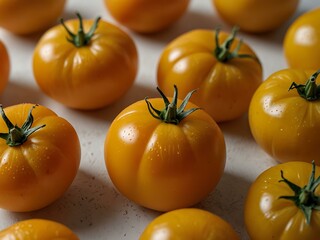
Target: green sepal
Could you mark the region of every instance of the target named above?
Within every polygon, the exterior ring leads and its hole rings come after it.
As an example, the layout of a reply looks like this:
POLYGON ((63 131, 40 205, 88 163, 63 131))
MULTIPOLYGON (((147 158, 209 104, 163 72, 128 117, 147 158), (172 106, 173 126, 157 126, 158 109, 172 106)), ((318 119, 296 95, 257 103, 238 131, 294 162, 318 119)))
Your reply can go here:
POLYGON ((26 120, 22 126, 21 127, 21 128, 16 125, 12 124, 12 123, 7 117, 3 109, 2 105, 0 105, 0 114, 6 124, 8 128, 8 133, 0 133, 0 138, 6 140, 6 144, 10 146, 11 147, 18 146, 22 144, 27 140, 30 135, 41 128, 45 127, 45 125, 38 126, 31 128, 31 127, 33 123, 34 119, 32 115, 32 111, 37 105, 32 106, 32 107, 29 112, 26 120))
POLYGON ((94 23, 91 27, 88 33, 85 33, 83 27, 83 21, 81 15, 78 13, 76 13, 77 16, 79 20, 79 28, 77 34, 74 33, 70 31, 70 30, 65 24, 63 19, 60 20, 61 23, 67 32, 69 36, 67 38, 68 41, 77 47, 82 47, 88 45, 96 30, 98 26, 99 20, 100 22, 101 17, 97 17, 94 22, 94 23))
POLYGON ((214 51, 214 54, 217 60, 221 62, 227 62, 232 59, 237 58, 249 58, 253 59, 259 63, 261 66, 261 63, 259 59, 254 55, 246 54, 239 54, 239 51, 241 46, 243 42, 241 38, 238 44, 232 52, 230 49, 232 44, 236 38, 237 33, 239 29, 237 26, 233 27, 231 33, 224 42, 220 45, 219 40, 220 29, 218 28, 216 29, 215 34, 215 39, 216 47, 214 51))
POLYGON ((309 101, 314 101, 319 99, 320 97, 320 85, 318 85, 316 84, 316 80, 318 76, 320 73, 320 69, 312 75, 311 76, 306 82, 305 84, 298 84, 294 82, 293 82, 289 88, 289 90, 296 89, 299 95, 305 99, 309 101))
POLYGON ((171 104, 170 102, 163 92, 161 91, 159 87, 157 87, 157 89, 161 96, 164 102, 165 108, 162 110, 155 109, 150 102, 146 96, 145 100, 149 111, 151 115, 155 118, 167 123, 177 124, 180 122, 189 115, 200 108, 192 108, 185 111, 185 108, 189 101, 192 95, 196 90, 190 91, 184 99, 179 107, 177 107, 178 95, 178 90, 175 84, 174 86, 174 93, 171 104))
POLYGON ((320 182, 320 175, 316 180, 315 177, 315 164, 313 160, 312 162, 312 171, 307 185, 303 187, 301 187, 293 183, 284 177, 283 171, 281 171, 281 180, 279 180, 279 182, 283 182, 287 184, 289 187, 294 193, 294 195, 290 196, 281 196, 278 198, 282 199, 286 199, 294 202, 296 206, 300 209, 301 209, 305 216, 308 225, 309 223, 310 225, 312 212, 315 210, 320 212, 320 196, 315 195, 315 191, 318 186, 319 186, 320 182))

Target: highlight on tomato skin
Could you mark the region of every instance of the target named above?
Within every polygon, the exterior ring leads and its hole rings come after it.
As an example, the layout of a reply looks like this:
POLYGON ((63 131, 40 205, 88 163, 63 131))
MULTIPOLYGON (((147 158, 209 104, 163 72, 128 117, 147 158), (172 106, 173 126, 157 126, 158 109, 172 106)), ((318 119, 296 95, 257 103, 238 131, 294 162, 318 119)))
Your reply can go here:
POLYGON ((22 1, 0 0, 0 27, 5 29, 10 32, 19 35, 26 35, 44 31, 54 25, 62 14, 64 10, 67 0, 32 0, 22 1))
POLYGON ((230 224, 220 217, 206 210, 194 208, 184 208, 175 210, 162 214, 151 221, 145 228, 140 236, 139 240, 159 240, 157 239, 166 240, 180 239, 215 240, 240 240, 238 235, 230 224))
POLYGON ((165 30, 179 20, 182 16, 187 10, 190 2, 190 0, 122 0, 104 0, 105 7, 114 19, 124 26, 136 32, 144 34, 149 34, 154 33, 165 30))
POLYGON ((26 219, 28 220, 23 220, 15 223, 4 229, 0 231, 0 239, 3 240, 52 240, 56 239, 65 240, 79 240, 78 236, 68 227, 58 222, 50 220, 44 219, 26 219))
POLYGON ((189 101, 193 92, 189 93, 183 101, 178 98, 178 91, 176 87, 173 98, 167 98, 158 87, 161 97, 142 100, 132 104, 119 113, 110 126, 105 141, 104 152, 106 167, 112 182, 118 191, 130 200, 141 206, 163 212, 185 207, 190 207, 207 197, 216 187, 224 171, 226 156, 226 148, 223 134, 216 122, 204 111, 189 101))
POLYGON ((33 72, 36 83, 45 94, 60 103, 68 107, 81 110, 94 110, 102 108, 112 104, 125 95, 133 84, 135 80, 138 70, 138 52, 134 41, 130 35, 115 25, 103 20, 99 17, 92 19, 82 19, 81 14, 77 13, 77 18, 63 21, 43 34, 36 46, 33 53, 33 72))
POLYGON ((43 208, 51 204, 62 196, 68 189, 72 183, 78 171, 81 157, 81 150, 79 138, 73 126, 66 120, 44 106, 29 103, 14 105, 4 108, 0 105, 0 182, 0 208, 15 212, 29 212, 43 208))

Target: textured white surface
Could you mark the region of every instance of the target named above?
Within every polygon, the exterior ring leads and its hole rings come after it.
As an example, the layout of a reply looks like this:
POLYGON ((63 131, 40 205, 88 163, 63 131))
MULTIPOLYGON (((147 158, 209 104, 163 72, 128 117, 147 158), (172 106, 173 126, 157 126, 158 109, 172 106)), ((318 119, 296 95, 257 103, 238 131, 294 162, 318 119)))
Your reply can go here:
MULTIPOLYGON (((47 106, 69 121, 75 128, 80 138, 82 150, 81 164, 77 177, 70 188, 61 199, 44 209, 35 212, 25 213, 16 213, 0 210, 0 229, 8 226, 17 221, 30 218, 45 218, 58 221, 68 226, 75 231, 82 240, 91 239, 102 240, 137 239, 146 225, 160 213, 145 209, 129 201, 117 192, 110 181, 105 167, 103 153, 103 143, 110 124, 116 115, 126 106, 147 96, 157 96, 155 89, 156 83, 155 74, 159 55, 166 44, 179 35, 187 31, 197 28, 205 28, 212 29, 219 26, 228 31, 232 28, 225 24, 215 12, 210 0, 192 0, 188 11, 176 24, 166 31, 152 35, 139 35, 121 27, 132 36, 138 47, 140 62, 139 74, 134 85, 126 95, 113 105, 97 111, 86 112, 69 109, 50 99, 41 93, 34 80, 32 72, 32 52, 41 34, 27 37, 19 37, 0 29, 0 38, 6 45, 10 55, 12 68, 10 82, 0 100, 3 105, 7 106, 25 102, 38 103, 47 106)), ((227 147, 227 163, 225 172, 216 190, 209 195, 205 200, 196 206, 209 210, 230 222, 243 239, 247 239, 243 222, 243 205, 246 194, 251 182, 264 170, 276 163, 259 148, 251 136, 246 115, 240 119, 220 125, 224 133, 227 147)), ((239 33, 240 37, 254 49, 261 60, 263 65, 265 77, 276 71, 287 67, 282 50, 282 40, 286 30, 292 20, 302 13, 314 7, 319 6, 319 0, 303 0, 293 18, 278 30, 267 34, 253 35, 239 33)), ((69 0, 63 15, 65 19, 73 18, 76 11, 80 12, 84 18, 95 18, 98 14, 104 19, 117 24, 110 16, 104 6, 102 0, 91 1, 81 0, 69 0)))

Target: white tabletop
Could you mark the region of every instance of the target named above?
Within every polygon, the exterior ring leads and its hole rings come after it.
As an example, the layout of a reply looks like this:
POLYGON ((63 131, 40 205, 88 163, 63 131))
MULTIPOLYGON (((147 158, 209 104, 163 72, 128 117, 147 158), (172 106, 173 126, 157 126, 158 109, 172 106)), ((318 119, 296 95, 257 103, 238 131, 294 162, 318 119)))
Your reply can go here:
MULTIPOLYGON (((4 93, 0 99, 4 107, 24 102, 38 103, 48 107, 69 121, 75 128, 81 141, 82 155, 80 168, 76 178, 67 192, 57 201, 44 209, 28 213, 14 213, 4 210, 0 210, 0 230, 20 220, 32 218, 47 218, 63 223, 72 229, 82 240, 91 239, 100 240, 137 239, 146 225, 160 213, 141 207, 131 202, 117 192, 110 180, 105 167, 103 151, 103 145, 110 123, 121 110, 132 103, 147 96, 156 96, 156 68, 160 54, 167 43, 179 35, 192 29, 201 28, 213 29, 218 26, 227 31, 231 30, 231 26, 224 23, 215 12, 210 0, 192 0, 188 11, 176 24, 166 31, 152 35, 139 35, 121 26, 136 42, 139 53, 139 72, 135 83, 126 95, 114 104, 98 111, 79 111, 67 108, 44 95, 35 83, 32 71, 32 58, 33 50, 40 36, 39 34, 27 37, 15 36, 0 28, 0 39, 6 44, 11 60, 11 70, 10 81, 4 93)), ((245 232, 243 218, 243 204, 248 189, 252 181, 264 170, 277 163, 270 157, 256 144, 251 135, 246 116, 220 125, 225 137, 227 148, 227 162, 225 172, 215 191, 210 194, 207 198, 196 206, 210 211, 229 221, 244 240, 248 238, 245 232)), ((255 35, 240 32, 239 36, 254 49, 262 63, 265 77, 276 71, 287 67, 282 50, 282 41, 286 30, 290 23, 299 15, 308 10, 320 5, 318 0, 301 0, 299 8, 295 15, 279 29, 271 33, 255 35)), ((74 18, 76 11, 80 12, 84 18, 94 18, 99 15, 104 19, 119 25, 110 16, 104 6, 102 1, 68 0, 63 16, 65 19, 74 18)))

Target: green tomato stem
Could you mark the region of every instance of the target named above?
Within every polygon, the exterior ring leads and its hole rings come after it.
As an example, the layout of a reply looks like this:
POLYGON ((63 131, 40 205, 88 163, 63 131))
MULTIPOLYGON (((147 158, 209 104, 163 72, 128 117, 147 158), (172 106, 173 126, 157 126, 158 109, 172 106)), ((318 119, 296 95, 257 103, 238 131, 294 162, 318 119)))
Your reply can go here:
POLYGON ((63 19, 60 20, 61 23, 63 27, 64 27, 68 34, 67 40, 73 44, 77 47, 82 47, 88 45, 96 30, 98 26, 98 24, 101 18, 99 17, 97 17, 90 29, 88 33, 85 33, 83 27, 83 21, 81 15, 78 13, 76 13, 77 16, 79 20, 79 28, 77 34, 75 34, 72 32, 70 30, 65 24, 63 19))
POLYGON ((228 37, 220 46, 219 39, 219 37, 220 29, 216 29, 215 39, 216 47, 214 51, 214 55, 218 61, 223 62, 227 62, 232 59, 235 58, 249 58, 253 59, 259 63, 261 65, 260 61, 256 56, 248 54, 239 54, 239 51, 242 44, 242 40, 240 40, 234 51, 230 50, 232 44, 236 38, 237 33, 239 29, 238 27, 233 27, 231 34, 228 37))
POLYGON ((154 108, 146 96, 145 100, 150 113, 153 117, 162 121, 166 123, 177 124, 182 120, 192 113, 201 108, 192 108, 186 111, 184 111, 186 106, 195 90, 189 92, 181 104, 179 108, 177 108, 178 94, 178 90, 175 84, 174 87, 174 92, 173 99, 171 103, 161 90, 157 87, 157 89, 161 96, 164 102, 165 106, 163 110, 159 110, 154 108))
POLYGON ((315 164, 313 160, 312 162, 312 171, 307 185, 303 187, 301 187, 293 183, 284 177, 283 171, 281 171, 281 177, 282 179, 278 182, 283 182, 287 184, 294 193, 294 195, 290 196, 281 196, 280 199, 285 199, 293 201, 296 205, 296 206, 302 210, 305 216, 308 225, 311 221, 312 210, 313 211, 315 210, 320 211, 320 196, 317 196, 315 193, 316 188, 319 186, 320 182, 320 175, 316 180, 315 177, 315 164))
POLYGON ((296 84, 294 81, 289 88, 289 90, 296 89, 299 95, 305 99, 309 101, 314 101, 319 99, 320 97, 320 86, 316 84, 316 80, 318 76, 320 73, 320 69, 312 75, 306 82, 305 84, 296 84))
POLYGON ((16 125, 13 125, 12 123, 7 117, 3 109, 2 105, 0 105, 0 114, 6 124, 8 128, 8 133, 0 133, 0 138, 5 139, 7 144, 11 147, 18 146, 22 144, 27 140, 30 135, 41 128, 45 127, 45 125, 38 126, 33 128, 31 128, 33 121, 32 111, 36 106, 37 105, 32 106, 32 107, 29 112, 28 116, 21 128, 16 125))

